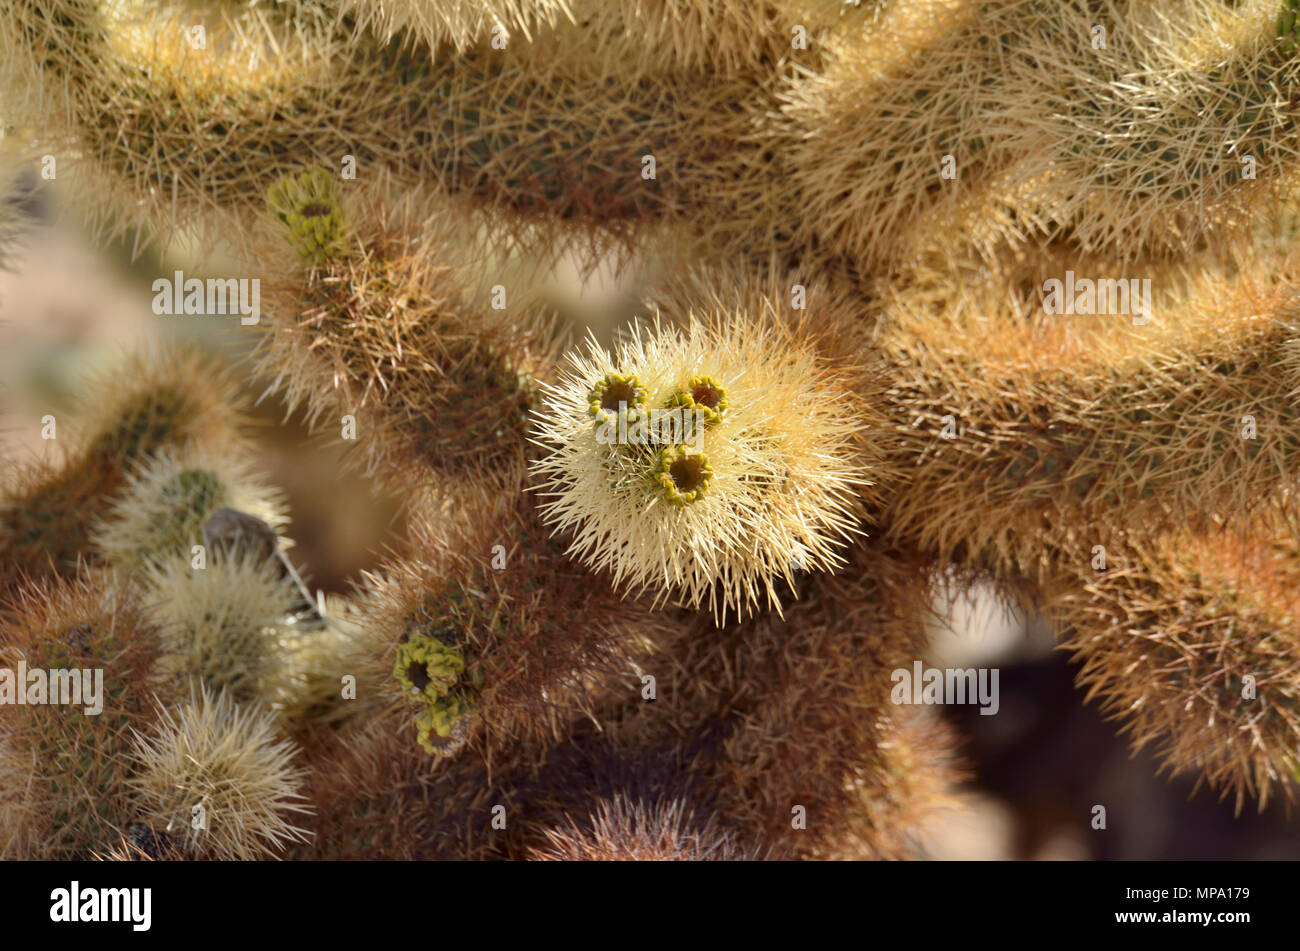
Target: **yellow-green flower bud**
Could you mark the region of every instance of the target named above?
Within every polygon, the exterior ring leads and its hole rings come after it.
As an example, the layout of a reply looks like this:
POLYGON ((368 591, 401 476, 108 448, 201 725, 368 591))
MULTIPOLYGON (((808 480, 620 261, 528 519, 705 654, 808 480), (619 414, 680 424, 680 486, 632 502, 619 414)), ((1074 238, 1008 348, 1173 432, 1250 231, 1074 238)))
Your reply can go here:
POLYGON ((347 235, 343 211, 340 203, 338 182, 329 171, 321 167, 314 167, 306 171, 281 178, 268 191, 268 209, 287 229, 289 242, 301 257, 316 266, 347 252, 347 235))
POLYGON ((706 494, 714 474, 703 453, 689 453, 684 446, 676 445, 661 450, 652 473, 652 481, 661 490, 665 500, 676 506, 684 506, 702 499, 706 494))
POLYGON ((728 398, 725 388, 711 376, 697 376, 691 378, 685 387, 679 389, 669 401, 668 407, 697 411, 707 425, 716 425, 723 420, 728 404, 728 398))
POLYGON ((394 668, 394 675, 402 687, 403 693, 415 702, 435 702, 443 698, 457 681, 465 667, 464 659, 460 652, 446 646, 434 638, 425 636, 414 636, 399 646, 394 668))
POLYGON ((415 719, 418 732, 417 739, 422 748, 431 753, 447 753, 446 744, 435 743, 434 737, 444 741, 449 739, 458 722, 472 713, 473 706, 461 696, 449 695, 436 703, 431 704, 415 719))
POLYGON ((635 375, 624 375, 612 372, 607 374, 591 389, 589 397, 589 412, 599 425, 618 423, 620 416, 630 425, 644 412, 647 393, 635 375))

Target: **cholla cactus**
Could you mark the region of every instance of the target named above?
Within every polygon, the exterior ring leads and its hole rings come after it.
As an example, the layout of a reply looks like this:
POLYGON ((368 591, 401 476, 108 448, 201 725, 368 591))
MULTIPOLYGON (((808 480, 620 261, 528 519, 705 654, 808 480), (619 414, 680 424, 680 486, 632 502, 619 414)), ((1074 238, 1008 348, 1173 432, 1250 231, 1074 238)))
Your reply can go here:
POLYGON ((409 542, 341 599, 312 597, 288 559, 282 500, 260 481, 229 373, 154 353, 91 397, 101 410, 73 450, 7 476, 0 508, 3 645, 25 657, 55 659, 62 633, 107 665, 117 718, 91 722, 33 707, 0 736, 0 818, 0 847, 21 857, 822 858, 906 856, 961 774, 946 727, 899 708, 891 674, 921 658, 934 576, 984 577, 1051 614, 1082 665, 1080 680, 1175 772, 1192 772, 1237 801, 1294 795, 1299 737, 1293 513, 1299 461, 1300 291, 1295 264, 1299 69, 1295 0, 862 0, 336 0, 222 3, 0 0, 0 111, 24 153, 55 155, 104 236, 127 231, 235 254, 268 288, 256 372, 375 482, 400 494, 409 542), (615 346, 571 346, 548 300, 519 276, 566 253, 587 270, 608 259, 654 274, 640 318, 615 346), (193 835, 185 819, 196 801, 211 806, 211 831, 193 835), (508 804, 514 819, 498 832, 488 811, 508 804))
POLYGON ((266 683, 280 663, 280 641, 291 618, 298 591, 292 581, 278 573, 278 562, 242 553, 237 558, 219 559, 201 570, 194 569, 187 558, 174 558, 148 571, 141 584, 153 615, 162 626, 163 666, 167 674, 186 680, 192 677, 218 692, 225 690, 237 701, 246 702, 263 697, 266 683))
POLYGON ((690 325, 686 331, 639 327, 613 359, 595 344, 586 358, 571 354, 569 369, 538 414, 537 441, 547 450, 533 468, 544 497, 543 516, 575 534, 572 548, 585 562, 641 589, 654 588, 662 594, 679 592, 693 606, 708 597, 719 611, 776 602, 774 579, 792 580, 792 559, 808 570, 840 566, 845 542, 856 531, 855 488, 870 478, 852 454, 852 437, 861 420, 850 408, 851 398, 807 350, 758 312, 690 325))
POLYGON ((63 458, 25 467, 7 481, 0 509, 0 591, 9 592, 24 576, 35 578, 67 574, 91 551, 95 528, 109 506, 153 454, 188 446, 229 450, 238 444, 243 407, 227 376, 201 370, 201 358, 192 353, 161 353, 135 359, 119 371, 121 381, 105 381, 92 388, 99 418, 82 421, 85 437, 55 441, 61 450, 71 441, 75 448, 64 451, 63 458))
POLYGON ((1238 811, 1249 795, 1264 802, 1280 784, 1284 790, 1300 775, 1300 758, 1292 737, 1300 721, 1300 667, 1295 630, 1299 578, 1294 529, 1256 525, 1251 533, 1183 534, 1153 538, 1132 538, 1114 552, 1115 563, 1105 572, 1080 579, 1083 593, 1069 600, 1065 612, 1075 632, 1068 646, 1082 663, 1080 680, 1111 709, 1130 712, 1129 728, 1141 742, 1158 743, 1166 756, 1193 764, 1235 796, 1238 811))
POLYGON ((128 573, 173 560, 178 555, 190 556, 192 546, 203 542, 203 525, 218 508, 229 507, 255 516, 274 528, 286 523, 283 500, 278 490, 258 484, 252 476, 249 464, 227 458, 216 461, 203 458, 202 454, 163 452, 147 457, 128 478, 128 485, 117 495, 103 523, 94 532, 94 543, 105 562, 128 573))
POLYGON ((188 853, 219 859, 249 859, 278 852, 286 842, 300 841, 308 832, 292 824, 294 814, 310 811, 300 802, 302 773, 292 765, 294 749, 288 741, 277 738, 272 717, 253 708, 239 708, 225 692, 215 696, 204 689, 174 713, 163 711, 153 733, 136 733, 133 752, 139 770, 130 783, 140 812, 154 826, 177 838, 188 853))
POLYGON ((0 843, 8 857, 48 859, 86 859, 98 848, 107 848, 135 822, 126 765, 132 746, 131 730, 147 728, 156 715, 151 697, 157 688, 157 630, 130 591, 101 579, 84 575, 21 589, 14 606, 20 616, 5 626, 0 641, 5 669, 11 680, 0 730, 0 800, 3 804, 4 831, 0 843), (46 674, 45 699, 50 700, 49 671, 66 670, 77 675, 78 704, 35 703, 15 705, 14 689, 28 690, 28 683, 14 684, 19 663, 46 674), (83 695, 87 685, 94 693, 96 670, 101 681, 99 698, 83 695))
POLYGON ((744 853, 736 844, 732 836, 718 828, 716 819, 697 820, 689 806, 679 801, 661 802, 649 805, 620 797, 599 803, 595 812, 583 825, 572 819, 567 827, 546 831, 547 849, 535 852, 534 859, 546 861, 724 861, 751 860, 759 856, 744 853))

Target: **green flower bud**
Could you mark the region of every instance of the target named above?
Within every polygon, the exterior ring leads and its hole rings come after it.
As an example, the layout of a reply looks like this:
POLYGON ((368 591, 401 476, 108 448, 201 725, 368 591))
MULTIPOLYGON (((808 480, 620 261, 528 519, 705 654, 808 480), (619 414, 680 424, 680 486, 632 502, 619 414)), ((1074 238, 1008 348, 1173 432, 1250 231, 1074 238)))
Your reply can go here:
POLYGON ((347 252, 347 234, 337 181, 329 171, 321 167, 314 167, 304 172, 280 178, 268 191, 268 209, 287 229, 289 242, 301 257, 315 265, 320 265, 347 252))
POLYGON ((652 481, 662 493, 664 499, 673 505, 683 506, 696 502, 705 496, 714 474, 704 454, 700 453, 690 454, 684 446, 676 445, 661 450, 651 475, 652 481))
POLYGON ((668 402, 669 408, 680 408, 699 412, 707 425, 715 425, 721 423, 725 415, 728 404, 728 399, 725 388, 711 376, 697 376, 690 379, 685 387, 678 390, 668 402))
POLYGON ((599 425, 618 423, 620 416, 630 425, 645 411, 646 391, 640 384, 635 375, 624 375, 612 372, 605 375, 592 389, 589 396, 589 412, 599 425))
POLYGON ((465 698, 449 695, 436 703, 431 704, 417 718, 418 740, 422 748, 431 753, 442 752, 441 748, 435 744, 433 737, 443 740, 449 739, 456 724, 473 712, 473 706, 465 698))
POLYGON ((465 662, 460 652, 446 646, 434 638, 425 636, 414 636, 400 645, 394 667, 394 675, 402 687, 404 694, 416 702, 434 703, 445 697, 465 669, 465 662))

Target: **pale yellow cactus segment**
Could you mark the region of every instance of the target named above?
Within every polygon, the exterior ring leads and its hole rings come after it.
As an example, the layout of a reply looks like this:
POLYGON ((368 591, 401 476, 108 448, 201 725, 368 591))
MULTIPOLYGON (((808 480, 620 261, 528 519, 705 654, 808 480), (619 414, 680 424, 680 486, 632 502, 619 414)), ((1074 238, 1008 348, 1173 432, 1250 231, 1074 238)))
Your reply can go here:
POLYGON ((695 606, 707 600, 718 613, 750 611, 776 599, 775 581, 792 578, 794 569, 825 570, 839 566, 842 547, 857 531, 854 490, 870 478, 849 448, 859 422, 811 353, 777 330, 714 314, 678 331, 661 324, 639 324, 613 355, 592 342, 585 353, 570 352, 562 381, 549 388, 537 416, 537 442, 548 451, 533 467, 544 516, 558 528, 573 530, 572 552, 591 567, 610 571, 616 583, 653 591, 659 598, 678 597, 695 606), (644 409, 633 418, 611 414, 593 424, 589 401, 608 381, 634 379, 645 394, 644 409), (697 385, 704 400, 704 380, 712 381, 713 407, 683 406, 682 389, 697 385), (717 414, 725 394, 725 417, 717 414))
POLYGON ((228 694, 201 689, 176 710, 164 710, 153 730, 135 735, 133 754, 135 774, 130 783, 141 818, 181 843, 188 854, 222 860, 249 860, 278 856, 289 845, 307 840, 310 831, 293 823, 310 811, 302 793, 306 773, 296 763, 297 745, 279 735, 274 715, 265 710, 237 705, 228 694))
POLYGON ((137 571, 144 566, 177 557, 190 558, 192 546, 203 543, 202 525, 216 509, 223 506, 253 515, 278 531, 288 523, 284 493, 255 478, 251 461, 189 445, 175 450, 166 450, 143 460, 129 476, 127 486, 116 498, 93 532, 93 543, 106 562, 128 573, 137 571))

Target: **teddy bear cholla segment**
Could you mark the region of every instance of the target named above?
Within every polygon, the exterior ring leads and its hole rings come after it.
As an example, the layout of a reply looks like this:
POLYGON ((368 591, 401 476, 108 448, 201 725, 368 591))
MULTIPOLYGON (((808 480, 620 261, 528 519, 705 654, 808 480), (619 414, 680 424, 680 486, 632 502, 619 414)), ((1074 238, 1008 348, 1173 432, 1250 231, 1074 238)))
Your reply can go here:
POLYGON ((546 451, 531 464, 544 519, 556 529, 571 531, 570 552, 593 569, 610 571, 616 583, 698 607, 707 601, 716 616, 750 613, 769 604, 779 609, 777 581, 791 581, 795 569, 826 570, 840 566, 842 546, 856 531, 855 488, 867 481, 850 448, 860 418, 846 409, 847 396, 809 350, 776 325, 717 314, 707 319, 692 317, 684 328, 638 323, 612 356, 591 340, 585 353, 573 352, 535 414, 534 441, 546 451))

